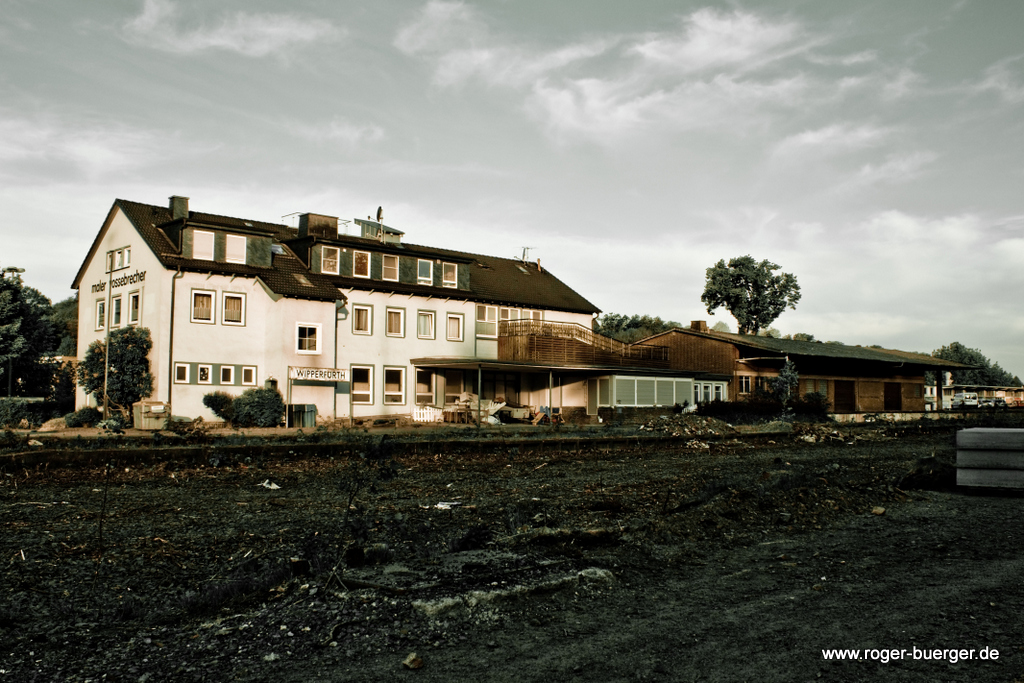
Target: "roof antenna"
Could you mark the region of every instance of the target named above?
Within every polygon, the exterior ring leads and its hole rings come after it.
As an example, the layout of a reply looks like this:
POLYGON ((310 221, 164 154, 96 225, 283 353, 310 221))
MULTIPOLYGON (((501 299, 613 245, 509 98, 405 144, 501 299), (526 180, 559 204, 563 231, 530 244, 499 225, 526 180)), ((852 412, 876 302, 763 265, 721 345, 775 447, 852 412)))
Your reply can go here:
POLYGON ((529 250, 536 247, 525 246, 521 248, 523 249, 522 253, 521 260, 524 264, 529 261, 529 250))

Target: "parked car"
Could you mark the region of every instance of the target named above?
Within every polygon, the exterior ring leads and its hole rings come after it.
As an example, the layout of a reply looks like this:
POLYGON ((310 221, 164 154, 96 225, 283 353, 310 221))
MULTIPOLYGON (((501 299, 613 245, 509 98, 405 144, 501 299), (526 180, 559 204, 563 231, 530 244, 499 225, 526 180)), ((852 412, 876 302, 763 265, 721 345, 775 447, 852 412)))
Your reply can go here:
POLYGON ((979 408, 995 408, 994 400, 990 398, 982 398, 979 402, 979 408))
POLYGON ((978 394, 974 392, 961 392, 955 394, 951 404, 951 408, 954 409, 975 408, 979 406, 978 394))
POLYGON ((1004 397, 998 397, 993 400, 993 407, 998 408, 1007 408, 1008 404, 1004 397))

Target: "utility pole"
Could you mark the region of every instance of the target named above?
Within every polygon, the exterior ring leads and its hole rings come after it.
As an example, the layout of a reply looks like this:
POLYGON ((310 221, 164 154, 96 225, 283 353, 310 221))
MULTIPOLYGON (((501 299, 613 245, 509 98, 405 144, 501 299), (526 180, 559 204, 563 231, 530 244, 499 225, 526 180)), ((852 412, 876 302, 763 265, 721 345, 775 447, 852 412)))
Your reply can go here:
MULTIPOLYGON (((12 274, 14 278, 18 278, 20 281, 20 274, 25 272, 25 269, 17 267, 10 266, 0 270, 0 278, 4 278, 8 274, 12 274)), ((7 368, 8 398, 12 398, 12 383, 13 377, 12 364, 13 356, 8 358, 7 368)))

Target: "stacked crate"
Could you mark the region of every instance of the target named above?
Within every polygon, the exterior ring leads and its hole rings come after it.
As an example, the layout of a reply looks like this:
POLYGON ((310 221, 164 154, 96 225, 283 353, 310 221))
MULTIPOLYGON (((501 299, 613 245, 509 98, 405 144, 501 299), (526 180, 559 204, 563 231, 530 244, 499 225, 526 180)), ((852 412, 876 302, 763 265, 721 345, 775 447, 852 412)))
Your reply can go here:
POLYGON ((1015 489, 1024 489, 1024 429, 996 428, 972 428, 959 431, 957 435, 957 484, 961 486, 1015 489))

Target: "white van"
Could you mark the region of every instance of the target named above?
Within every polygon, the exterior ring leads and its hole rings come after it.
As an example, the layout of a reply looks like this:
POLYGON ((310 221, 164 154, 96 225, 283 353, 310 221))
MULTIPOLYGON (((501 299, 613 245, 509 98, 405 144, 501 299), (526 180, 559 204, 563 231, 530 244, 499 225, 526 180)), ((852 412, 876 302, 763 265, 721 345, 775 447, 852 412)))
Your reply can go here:
POLYGON ((952 409, 969 408, 973 407, 975 408, 979 406, 979 402, 977 393, 971 392, 961 392, 954 395, 951 406, 952 409))

